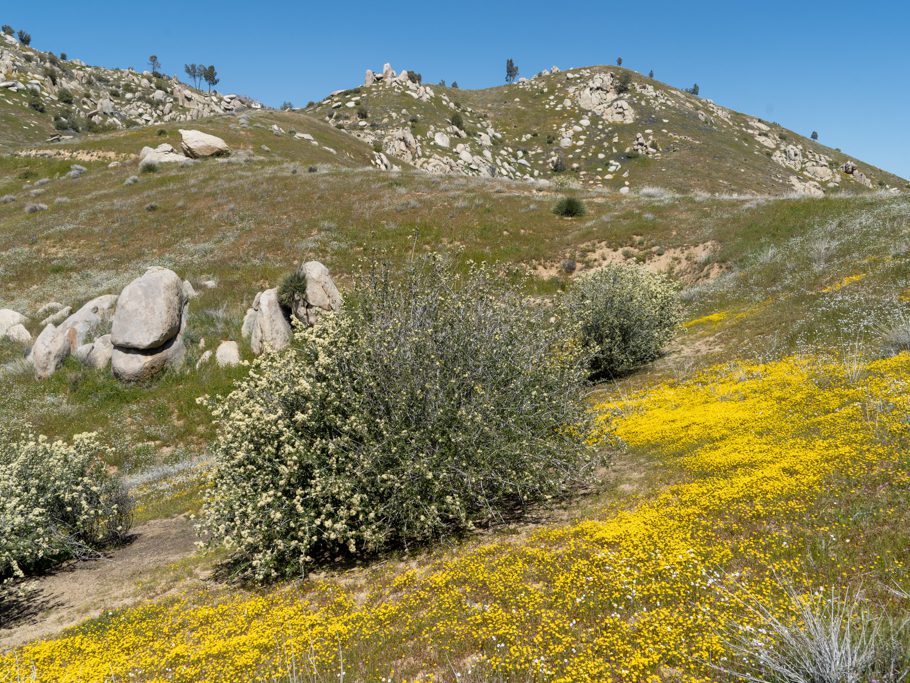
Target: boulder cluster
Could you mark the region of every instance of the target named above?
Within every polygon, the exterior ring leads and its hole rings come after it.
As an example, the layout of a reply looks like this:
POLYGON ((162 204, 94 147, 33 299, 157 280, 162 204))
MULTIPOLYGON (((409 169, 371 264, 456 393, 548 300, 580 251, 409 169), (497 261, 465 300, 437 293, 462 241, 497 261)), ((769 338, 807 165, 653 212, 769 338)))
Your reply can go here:
MULTIPOLYGON (((152 267, 131 282, 118 294, 107 294, 96 297, 75 311, 57 301, 44 304, 35 315, 43 329, 33 341, 27 326, 30 318, 12 309, 0 308, 0 336, 26 348, 26 358, 32 365, 37 379, 46 379, 52 376, 70 356, 87 366, 102 370, 110 366, 113 376, 124 383, 148 380, 167 369, 183 367, 187 353, 185 336, 190 302, 197 294, 191 283, 167 268, 152 267)), ((326 313, 341 310, 342 298, 327 268, 319 261, 309 261, 302 264, 290 279, 293 284, 286 289, 270 288, 257 294, 243 321, 242 333, 256 355, 285 348, 292 340, 292 319, 311 327, 326 313)), ((214 350, 206 350, 203 338, 199 343, 200 356, 196 364, 197 369, 214 359, 219 367, 237 366, 242 360, 237 341, 222 340, 214 350)), ((215 287, 214 282, 202 281, 202 287, 215 287)))
POLYGON ((139 154, 139 165, 141 170, 163 163, 189 164, 197 159, 209 157, 227 156, 231 154, 231 149, 224 140, 216 136, 196 130, 186 130, 180 129, 181 140, 180 151, 176 150, 171 144, 164 143, 154 148, 148 147, 143 147, 139 154))
POLYGON ((322 314, 340 310, 343 300, 327 268, 319 261, 307 261, 297 269, 296 280, 302 284, 293 293, 287 307, 279 300, 279 288, 271 288, 258 293, 245 316, 241 332, 244 339, 248 339, 252 350, 256 355, 285 348, 290 343, 292 335, 291 321, 292 317, 307 325, 315 325, 322 314))

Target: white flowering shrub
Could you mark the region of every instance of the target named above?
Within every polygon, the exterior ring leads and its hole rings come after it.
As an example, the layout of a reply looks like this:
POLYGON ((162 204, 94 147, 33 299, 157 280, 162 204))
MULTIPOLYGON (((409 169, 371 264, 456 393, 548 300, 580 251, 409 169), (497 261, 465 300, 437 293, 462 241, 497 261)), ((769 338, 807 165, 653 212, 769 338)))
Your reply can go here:
POLYGON ((663 347, 672 337, 681 320, 681 310, 676 288, 666 276, 652 273, 637 264, 621 264, 607 266, 577 279, 567 297, 572 320, 578 325, 583 341, 591 353, 591 369, 595 376, 613 376, 627 372, 659 357, 663 347))
POLYGON ((314 561, 339 554, 367 554, 393 547, 404 547, 495 522, 525 506, 554 496, 591 470, 587 441, 589 414, 578 394, 586 373, 586 359, 562 342, 542 311, 531 307, 481 268, 461 277, 437 260, 417 263, 397 278, 382 270, 361 278, 344 311, 311 328, 298 327, 291 347, 255 360, 248 376, 227 396, 212 403, 218 429, 212 485, 205 501, 202 529, 233 551, 240 574, 260 581, 304 572, 314 561))
POLYGON ((15 434, 0 427, 0 580, 23 576, 31 571, 42 569, 64 560, 88 555, 105 545, 121 538, 128 531, 130 516, 129 501, 120 483, 112 477, 103 459, 107 450, 93 433, 77 435, 68 443, 30 434, 15 434))

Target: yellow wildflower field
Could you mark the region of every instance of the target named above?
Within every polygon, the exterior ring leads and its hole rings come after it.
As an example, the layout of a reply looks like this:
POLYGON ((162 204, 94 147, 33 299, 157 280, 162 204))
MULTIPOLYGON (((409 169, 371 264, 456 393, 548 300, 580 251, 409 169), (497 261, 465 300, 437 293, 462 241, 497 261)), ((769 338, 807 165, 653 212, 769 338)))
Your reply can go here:
MULTIPOLYGON (((369 590, 353 591, 341 575, 252 593, 217 591, 122 610, 48 641, 33 643, 0 656, 0 681, 222 681, 281 680, 290 664, 336 676, 342 664, 348 680, 449 680, 477 665, 507 681, 714 681, 728 654, 721 629, 732 620, 747 625, 751 616, 739 600, 754 595, 786 612, 780 580, 791 580, 803 591, 813 587, 801 538, 838 533, 812 513, 819 497, 862 482, 871 472, 899 459, 910 395, 910 357, 904 355, 865 363, 861 371, 821 359, 793 357, 765 364, 737 363, 714 367, 685 382, 663 384, 619 401, 605 400, 596 406, 603 435, 658 461, 672 481, 628 509, 612 509, 585 521, 544 526, 530 534, 447 551, 406 571, 371 570, 369 590)), ((861 561, 835 565, 837 581, 861 574, 886 579, 902 560, 884 545, 877 555, 864 554, 861 561)))

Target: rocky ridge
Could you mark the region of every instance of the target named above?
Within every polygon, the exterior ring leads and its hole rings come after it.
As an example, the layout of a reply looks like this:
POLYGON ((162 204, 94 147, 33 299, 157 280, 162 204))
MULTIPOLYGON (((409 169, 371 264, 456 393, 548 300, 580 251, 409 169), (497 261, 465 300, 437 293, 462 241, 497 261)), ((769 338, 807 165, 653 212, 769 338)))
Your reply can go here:
POLYGON ((112 69, 90 66, 77 59, 64 60, 49 52, 42 52, 20 44, 14 36, 2 34, 0 38, 0 98, 5 104, 40 111, 53 118, 54 125, 62 138, 77 129, 102 130, 170 122, 189 121, 212 116, 262 108, 260 104, 244 96, 201 91, 183 83, 177 78, 129 69, 112 69))
POLYGON ((700 184, 733 192, 759 187, 765 192, 782 194, 792 192, 819 196, 832 191, 899 190, 907 183, 768 122, 740 113, 627 70, 610 67, 593 67, 562 71, 555 67, 510 85, 475 92, 424 84, 410 71, 395 72, 388 63, 378 72, 367 70, 363 85, 352 90, 338 91, 306 110, 374 147, 374 165, 385 170, 397 170, 399 160, 433 174, 498 177, 546 183, 564 178, 585 186, 629 191, 660 182, 661 173, 673 164, 689 186, 670 189, 701 189, 700 184), (739 177, 735 174, 759 175, 759 179, 739 177))

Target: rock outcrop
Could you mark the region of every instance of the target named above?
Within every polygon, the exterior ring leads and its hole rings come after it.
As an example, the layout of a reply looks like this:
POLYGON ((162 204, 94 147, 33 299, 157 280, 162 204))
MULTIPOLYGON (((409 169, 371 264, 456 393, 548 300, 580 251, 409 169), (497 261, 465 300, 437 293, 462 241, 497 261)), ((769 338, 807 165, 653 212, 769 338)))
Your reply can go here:
POLYGON ((278 300, 276 287, 264 291, 256 296, 251 310, 255 312, 255 319, 251 325, 250 340, 251 348, 256 355, 271 351, 278 351, 286 347, 290 343, 292 332, 290 324, 278 300))
POLYGON ((29 357, 34 367, 36 378, 40 380, 49 378, 63 363, 69 355, 73 345, 73 339, 75 335, 74 331, 59 330, 52 324, 48 324, 37 337, 32 347, 29 357))
POLYGON ((341 309, 343 301, 339 291, 333 280, 327 267, 317 261, 311 261, 304 263, 297 272, 305 278, 306 285, 304 295, 296 297, 293 313, 300 320, 310 325, 315 325, 320 315, 327 312, 335 312, 341 309))
POLYGON ((219 367, 233 367, 240 364, 240 356, 238 343, 234 341, 222 341, 217 348, 215 354, 216 362, 219 367))
POLYGON ((187 316, 187 303, 181 278, 168 269, 154 267, 128 285, 119 296, 113 318, 111 341, 113 347, 111 363, 114 376, 123 381, 131 382, 148 379, 168 367, 180 367, 186 354, 183 337, 187 316))
POLYGON ((231 149, 224 140, 216 136, 196 130, 185 130, 181 129, 181 149, 187 157, 194 159, 215 156, 225 156, 230 155, 231 149))
POLYGON ((292 329, 289 319, 291 315, 307 325, 315 325, 322 314, 340 310, 343 300, 327 268, 319 261, 309 261, 301 265, 297 272, 304 284, 300 291, 295 293, 291 310, 286 310, 279 302, 276 288, 266 290, 256 295, 252 306, 245 315, 241 332, 244 339, 249 339, 253 353, 259 355, 265 352, 281 350, 289 344, 292 337, 292 329))

